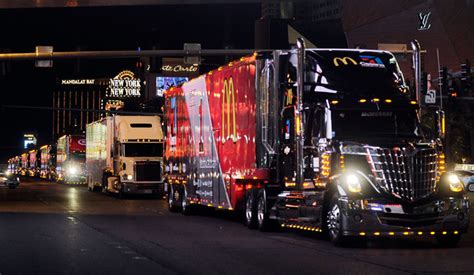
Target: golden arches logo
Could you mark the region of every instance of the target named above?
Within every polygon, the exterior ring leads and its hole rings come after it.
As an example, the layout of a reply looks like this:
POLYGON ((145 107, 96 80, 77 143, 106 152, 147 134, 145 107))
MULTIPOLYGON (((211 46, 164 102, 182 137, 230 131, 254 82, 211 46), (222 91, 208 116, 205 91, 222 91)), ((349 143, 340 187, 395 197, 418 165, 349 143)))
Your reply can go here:
POLYGON ((358 64, 353 58, 349 57, 335 57, 333 60, 333 62, 336 67, 339 66, 339 63, 342 62, 342 64, 347 65, 349 64, 349 61, 352 62, 353 65, 357 65, 358 64))
POLYGON ((221 139, 223 143, 230 138, 232 138, 233 142, 237 142, 236 121, 236 116, 235 95, 235 91, 233 82, 232 78, 224 79, 224 86, 222 92, 222 118, 221 135, 221 139))

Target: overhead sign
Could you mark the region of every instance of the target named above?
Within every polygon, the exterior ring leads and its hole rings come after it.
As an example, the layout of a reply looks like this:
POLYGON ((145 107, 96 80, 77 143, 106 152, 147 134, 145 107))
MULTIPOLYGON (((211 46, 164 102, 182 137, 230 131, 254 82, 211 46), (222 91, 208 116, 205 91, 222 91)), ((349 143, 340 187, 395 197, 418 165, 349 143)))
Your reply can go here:
POLYGON ((199 43, 185 43, 184 46, 184 50, 187 52, 192 53, 196 53, 196 55, 194 56, 185 56, 184 59, 184 63, 187 64, 200 64, 201 62, 201 57, 199 54, 201 50, 201 44, 199 43))
POLYGON ((119 98, 136 97, 141 97, 141 80, 135 77, 134 73, 130 71, 126 70, 121 72, 114 78, 109 80, 109 85, 107 91, 107 97, 119 98))
MULTIPOLYGON (((53 47, 51 46, 36 46, 36 55, 41 54, 52 54, 53 52, 53 47)), ((52 67, 53 65, 53 61, 51 60, 39 60, 35 61, 35 66, 38 67, 52 67)))
POLYGON ((407 44, 403 44, 385 43, 379 43, 378 45, 378 49, 388 51, 394 53, 392 52, 398 53, 403 52, 407 52, 407 44))

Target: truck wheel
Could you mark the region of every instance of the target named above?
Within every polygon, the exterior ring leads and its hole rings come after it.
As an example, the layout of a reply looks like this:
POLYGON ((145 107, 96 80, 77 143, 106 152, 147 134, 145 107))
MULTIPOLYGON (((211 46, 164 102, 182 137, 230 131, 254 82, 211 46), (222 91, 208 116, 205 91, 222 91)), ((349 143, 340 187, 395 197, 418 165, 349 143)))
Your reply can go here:
POLYGON ((265 192, 261 191, 258 197, 257 204, 257 215, 258 229, 263 232, 272 231, 274 231, 277 227, 277 223, 275 220, 271 220, 269 217, 269 212, 267 207, 267 203, 265 199, 264 193, 265 192))
POLYGON ((187 196, 186 187, 183 187, 183 191, 180 197, 181 199, 181 210, 184 215, 193 215, 195 211, 195 206, 193 205, 188 204, 187 196))
POLYGON ((443 247, 456 247, 459 242, 461 238, 461 235, 440 235, 435 237, 439 245, 443 247))
POLYGON ((179 208, 176 205, 174 197, 174 193, 173 189, 174 189, 172 185, 169 185, 168 188, 168 206, 169 212, 174 212, 172 213, 179 212, 179 208))
POLYGON ((250 229, 255 229, 258 227, 257 216, 257 198, 255 190, 251 190, 247 192, 245 203, 245 225, 250 229))
POLYGON ((346 236, 343 236, 343 230, 344 230, 342 222, 342 215, 338 199, 338 195, 336 192, 332 197, 328 207, 327 216, 327 226, 329 238, 332 243, 337 246, 343 246, 347 245, 348 239, 346 236))
POLYGON ((127 195, 125 191, 124 193, 124 189, 123 186, 122 186, 119 191, 119 199, 127 199, 127 195))

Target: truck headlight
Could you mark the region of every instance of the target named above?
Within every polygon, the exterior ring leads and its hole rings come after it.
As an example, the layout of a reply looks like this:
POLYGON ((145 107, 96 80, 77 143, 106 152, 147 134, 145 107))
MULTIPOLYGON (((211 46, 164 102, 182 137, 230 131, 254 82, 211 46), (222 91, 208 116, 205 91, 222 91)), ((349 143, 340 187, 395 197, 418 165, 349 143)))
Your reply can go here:
POLYGON ((68 168, 68 173, 72 175, 74 175, 78 173, 78 171, 77 167, 73 166, 72 166, 68 168))
POLYGON ((345 180, 349 191, 353 193, 360 193, 362 189, 361 186, 359 179, 355 174, 349 174, 345 176, 345 180))
POLYGON ((454 174, 450 174, 449 176, 448 174, 448 181, 450 189, 453 192, 459 192, 463 191, 464 185, 463 187, 463 183, 460 180, 458 176, 454 174))
POLYGON ((133 178, 133 176, 132 175, 128 175, 127 178, 128 180, 132 180, 133 178))

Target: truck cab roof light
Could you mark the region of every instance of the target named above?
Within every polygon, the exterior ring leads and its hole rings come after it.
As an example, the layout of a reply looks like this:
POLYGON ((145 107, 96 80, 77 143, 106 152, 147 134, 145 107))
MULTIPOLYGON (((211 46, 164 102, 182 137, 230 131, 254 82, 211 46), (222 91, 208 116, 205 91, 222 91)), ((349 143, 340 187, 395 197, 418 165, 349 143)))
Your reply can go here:
POLYGON ((332 99, 331 104, 335 105, 339 103, 339 101, 337 100, 333 100, 332 99))
POLYGON ((378 98, 374 98, 371 100, 375 103, 380 102, 380 99, 378 98))
POLYGON ((365 103, 368 101, 365 99, 361 99, 360 98, 359 103, 365 103))
POLYGON ((417 101, 410 101, 411 106, 412 105, 416 105, 417 103, 417 101))
POLYGON ((392 100, 390 99, 385 99, 385 102, 388 103, 392 103, 392 100))

